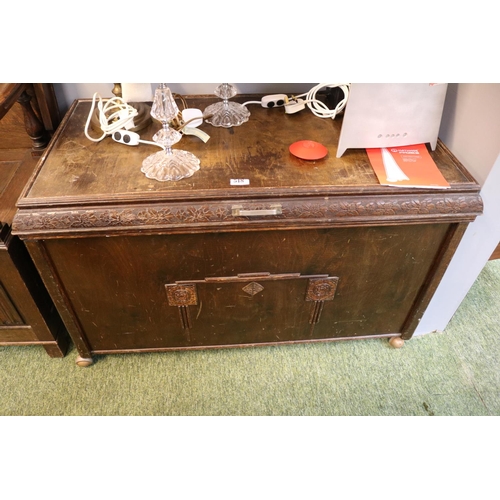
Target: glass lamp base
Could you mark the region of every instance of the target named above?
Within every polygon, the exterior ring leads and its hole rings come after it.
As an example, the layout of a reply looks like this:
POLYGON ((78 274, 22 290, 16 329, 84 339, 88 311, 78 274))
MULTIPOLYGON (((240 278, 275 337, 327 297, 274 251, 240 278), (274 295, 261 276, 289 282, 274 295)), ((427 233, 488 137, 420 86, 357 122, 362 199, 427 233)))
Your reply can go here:
POLYGON ((223 102, 218 102, 209 106, 205 109, 204 114, 206 116, 205 121, 217 127, 223 127, 227 128, 240 125, 248 121, 250 114, 249 110, 244 105, 230 101, 221 101, 223 102))
POLYGON ((148 178, 160 181, 177 181, 191 176, 200 169, 200 161, 196 156, 189 152, 181 150, 170 150, 172 152, 160 151, 147 157, 143 161, 141 170, 148 178))

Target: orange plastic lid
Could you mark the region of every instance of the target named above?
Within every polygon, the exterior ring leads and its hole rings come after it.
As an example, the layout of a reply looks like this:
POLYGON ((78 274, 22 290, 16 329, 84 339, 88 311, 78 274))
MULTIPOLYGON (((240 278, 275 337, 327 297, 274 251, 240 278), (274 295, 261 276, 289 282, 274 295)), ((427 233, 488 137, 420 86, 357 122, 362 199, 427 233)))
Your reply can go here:
POLYGON ((325 157, 328 153, 327 148, 323 145, 317 142, 309 140, 303 140, 294 143, 289 147, 289 151, 295 156, 302 159, 309 160, 317 160, 325 157))

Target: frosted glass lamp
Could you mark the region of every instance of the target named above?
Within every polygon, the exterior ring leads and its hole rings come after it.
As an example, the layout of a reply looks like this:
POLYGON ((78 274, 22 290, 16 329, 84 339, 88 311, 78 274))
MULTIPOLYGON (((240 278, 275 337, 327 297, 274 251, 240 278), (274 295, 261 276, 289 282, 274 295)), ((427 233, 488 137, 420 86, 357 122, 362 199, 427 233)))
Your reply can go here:
POLYGON ((222 127, 229 128, 234 126, 238 126, 248 121, 250 114, 249 110, 244 105, 228 100, 238 93, 232 84, 224 83, 216 87, 215 94, 223 100, 207 107, 204 112, 205 121, 217 127, 222 127))
POLYGON ((151 110, 151 116, 162 123, 162 128, 153 136, 153 140, 165 149, 149 156, 143 161, 141 171, 149 178, 161 181, 175 181, 192 176, 200 167, 200 161, 196 156, 189 152, 181 150, 171 149, 173 145, 180 141, 182 134, 176 130, 170 127, 169 123, 178 116, 179 110, 169 88, 164 84, 160 84, 160 86, 156 89, 151 110))

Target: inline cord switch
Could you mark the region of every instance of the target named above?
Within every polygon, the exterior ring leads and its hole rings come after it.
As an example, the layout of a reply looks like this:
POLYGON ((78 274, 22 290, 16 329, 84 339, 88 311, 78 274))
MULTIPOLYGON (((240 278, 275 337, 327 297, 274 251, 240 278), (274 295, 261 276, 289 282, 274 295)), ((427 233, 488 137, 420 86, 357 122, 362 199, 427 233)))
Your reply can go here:
POLYGON ((267 95, 263 97, 260 101, 248 101, 242 104, 245 106, 249 104, 260 104, 262 107, 267 108, 282 107, 287 103, 288 99, 287 95, 283 94, 276 94, 272 95, 267 95))
POLYGON ((163 146, 155 142, 141 140, 139 134, 129 130, 118 130, 113 132, 112 137, 114 141, 123 144, 130 146, 136 146, 140 144, 148 144, 156 146, 164 150, 163 146))
POLYGON ((284 106, 288 99, 286 95, 284 94, 277 94, 273 95, 269 95, 265 96, 261 99, 261 103, 262 107, 268 108, 279 107, 284 106))

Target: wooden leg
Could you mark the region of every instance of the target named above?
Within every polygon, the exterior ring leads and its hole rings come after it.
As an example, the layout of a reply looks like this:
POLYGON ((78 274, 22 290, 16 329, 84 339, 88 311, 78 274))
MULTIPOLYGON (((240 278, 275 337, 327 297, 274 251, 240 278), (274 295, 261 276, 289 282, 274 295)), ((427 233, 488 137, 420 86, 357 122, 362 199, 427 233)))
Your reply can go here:
POLYGON ((61 358, 65 356, 68 350, 69 346, 69 338, 66 333, 67 332, 62 333, 59 329, 57 332, 57 336, 54 343, 48 344, 43 345, 48 355, 53 358, 61 358))
POLYGON ((404 346, 405 341, 400 337, 393 337, 389 340, 389 344, 394 348, 400 348, 404 346))
POLYGON ((19 98, 18 101, 21 105, 23 109, 26 132, 32 140, 33 145, 32 152, 32 156, 39 156, 48 144, 49 137, 41 121, 37 116, 34 111, 31 104, 31 97, 25 90, 19 98))
POLYGON ((54 343, 54 344, 43 345, 44 348, 48 355, 52 358, 63 358, 65 355, 67 350, 67 346, 66 345, 62 346, 58 343, 54 343))
POLYGON ((80 356, 77 356, 76 363, 79 367, 87 367, 93 364, 93 359, 91 358, 84 358, 80 356))

